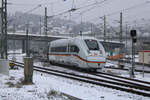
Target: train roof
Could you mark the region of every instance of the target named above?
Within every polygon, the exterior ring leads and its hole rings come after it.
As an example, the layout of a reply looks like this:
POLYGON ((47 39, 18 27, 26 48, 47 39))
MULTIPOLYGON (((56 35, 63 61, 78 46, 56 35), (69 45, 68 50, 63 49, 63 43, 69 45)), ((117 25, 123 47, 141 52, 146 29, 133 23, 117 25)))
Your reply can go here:
POLYGON ((55 40, 50 43, 52 44, 64 44, 68 43, 68 39, 58 39, 60 40, 55 40))
POLYGON ((70 42, 74 41, 75 40, 79 41, 78 40, 88 39, 92 39, 97 40, 97 39, 93 37, 81 36, 77 36, 79 37, 74 37, 66 39, 61 39, 52 41, 51 44, 51 45, 55 46, 59 46, 59 45, 63 46, 69 43, 70 42))
POLYGON ((81 39, 94 39, 98 40, 96 38, 87 36, 79 36, 74 38, 81 39))
POLYGON ((84 39, 93 39, 97 40, 97 39, 93 37, 83 36, 77 36, 79 37, 74 37, 66 39, 60 39, 52 41, 53 42, 64 42, 70 40, 79 39, 83 40, 84 39))

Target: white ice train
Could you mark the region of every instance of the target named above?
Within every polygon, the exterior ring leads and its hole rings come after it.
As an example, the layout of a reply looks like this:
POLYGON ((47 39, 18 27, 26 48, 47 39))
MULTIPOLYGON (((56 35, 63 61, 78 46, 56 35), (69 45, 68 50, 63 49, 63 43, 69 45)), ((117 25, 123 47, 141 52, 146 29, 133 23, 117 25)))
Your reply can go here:
POLYGON ((106 62, 106 58, 105 51, 101 43, 96 39, 92 37, 77 37, 68 39, 63 39, 52 41, 49 45, 49 59, 51 63, 56 63, 60 64, 76 66, 81 68, 90 69, 100 69, 104 66, 106 62))

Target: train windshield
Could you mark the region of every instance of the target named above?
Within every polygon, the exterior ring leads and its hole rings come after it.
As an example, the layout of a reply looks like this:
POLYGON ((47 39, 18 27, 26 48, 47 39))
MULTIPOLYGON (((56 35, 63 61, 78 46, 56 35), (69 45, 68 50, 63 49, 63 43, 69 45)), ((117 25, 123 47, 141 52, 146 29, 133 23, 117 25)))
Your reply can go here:
POLYGON ((91 50, 99 50, 99 46, 96 40, 89 39, 85 39, 87 40, 84 40, 90 51, 91 50))

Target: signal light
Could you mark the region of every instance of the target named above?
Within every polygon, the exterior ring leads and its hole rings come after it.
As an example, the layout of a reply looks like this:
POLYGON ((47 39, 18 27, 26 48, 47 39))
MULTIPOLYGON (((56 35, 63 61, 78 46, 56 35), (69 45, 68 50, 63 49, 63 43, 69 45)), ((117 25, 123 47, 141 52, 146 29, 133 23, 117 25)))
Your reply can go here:
POLYGON ((132 30, 130 31, 131 37, 135 37, 136 35, 136 30, 132 30))
POLYGON ((136 30, 132 30, 131 29, 130 34, 132 38, 133 43, 136 43, 137 41, 136 34, 136 30))
POLYGON ((133 43, 136 43, 137 41, 137 39, 135 38, 133 38, 133 43))

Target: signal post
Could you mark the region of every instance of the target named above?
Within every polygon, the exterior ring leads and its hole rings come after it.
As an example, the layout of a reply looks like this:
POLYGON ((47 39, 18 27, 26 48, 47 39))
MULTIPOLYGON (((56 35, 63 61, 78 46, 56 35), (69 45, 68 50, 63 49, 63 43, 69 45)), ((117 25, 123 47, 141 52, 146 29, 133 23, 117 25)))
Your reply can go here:
POLYGON ((134 71, 135 73, 135 44, 137 40, 136 37, 136 30, 131 30, 130 33, 132 40, 132 64, 131 62, 132 66, 129 68, 130 78, 134 78, 135 76, 134 71))

